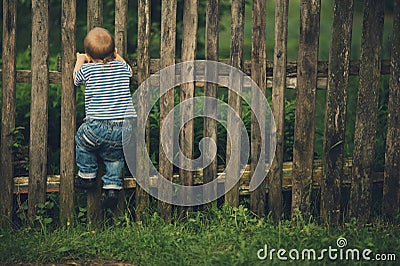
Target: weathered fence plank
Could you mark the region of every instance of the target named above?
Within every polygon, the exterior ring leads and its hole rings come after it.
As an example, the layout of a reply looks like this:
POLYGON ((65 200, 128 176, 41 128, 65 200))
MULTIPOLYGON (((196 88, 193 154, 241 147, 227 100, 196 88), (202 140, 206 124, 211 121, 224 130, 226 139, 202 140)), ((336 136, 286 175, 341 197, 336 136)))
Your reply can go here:
MULTIPOLYGON (((206 37, 205 35, 206 43, 205 56, 206 60, 214 61, 218 61, 218 52, 219 30, 219 0, 208 0, 206 4, 206 37)), ((215 120, 205 116, 204 121, 204 137, 209 138, 217 144, 217 124, 215 120)), ((215 156, 210 164, 203 169, 203 183, 207 183, 217 178, 217 159, 215 156)), ((205 83, 204 92, 205 97, 217 98, 218 85, 214 83, 205 83)), ((215 117, 217 116, 217 105, 205 100, 204 105, 204 109, 209 114, 215 117)), ((209 161, 213 155, 209 147, 205 146, 203 150, 205 161, 209 161)), ((218 70, 206 68, 206 77, 217 77, 214 75, 218 75, 218 70)), ((212 191, 205 191, 204 194, 209 196, 216 195, 217 191, 215 189, 212 191)), ((203 200, 208 200, 207 198, 203 198, 203 200)), ((205 206, 212 206, 209 204, 205 206)))
POLYGON ((73 221, 74 209, 74 191, 75 157, 75 146, 74 137, 76 130, 76 103, 74 82, 72 75, 75 63, 76 45, 75 29, 76 25, 76 0, 62 0, 61 32, 62 42, 62 84, 61 107, 61 130, 60 153, 60 223, 63 225, 69 224, 73 221))
MULTIPOLYGON (((115 47, 118 53, 121 57, 125 59, 127 55, 127 35, 128 31, 127 29, 128 7, 128 0, 115 0, 115 26, 114 31, 115 47)), ((125 210, 125 190, 123 189, 119 192, 118 199, 119 197, 117 207, 113 211, 115 216, 119 216, 123 214, 125 210)))
POLYGON ((127 29, 128 7, 128 0, 116 0, 115 3, 115 25, 114 34, 115 44, 118 54, 119 54, 124 58, 126 58, 127 52, 127 35, 128 31, 127 29))
POLYGON ((98 25, 99 27, 103 26, 103 0, 87 0, 87 31, 89 31, 98 25))
MULTIPOLYGON (((180 102, 189 101, 192 103, 185 105, 181 104, 180 109, 180 148, 182 151, 182 155, 191 160, 193 159, 194 129, 194 120, 189 118, 193 117, 194 111, 194 103, 193 98, 195 89, 194 82, 190 82, 188 83, 183 83, 180 87, 180 102)), ((197 37, 198 15, 198 0, 184 0, 183 17, 182 44, 182 62, 195 60, 196 54, 197 37)), ((180 165, 179 174, 182 185, 193 186, 194 182, 193 177, 193 172, 189 170, 184 170, 192 168, 189 161, 180 159, 180 165)), ((194 75, 195 70, 193 66, 189 66, 186 68, 182 66, 182 82, 187 79, 190 80, 194 75)), ((181 211, 188 211, 192 209, 189 207, 184 207, 181 211)), ((185 195, 190 197, 192 195, 185 195)))
POLYGON ((308 215, 310 210, 310 194, 312 183, 312 173, 314 150, 315 116, 315 106, 317 83, 317 72, 318 54, 319 32, 320 10, 321 3, 320 0, 314 0, 310 1, 302 0, 300 4, 300 30, 297 73, 297 90, 295 120, 293 156, 293 163, 294 169, 292 199, 292 216, 296 211, 300 211, 303 215, 308 215))
MULTIPOLYGON (((244 20, 245 0, 233 0, 231 10, 231 32, 230 55, 230 65, 241 70, 243 69, 243 58, 244 36, 244 20)), ((227 136, 226 161, 230 160, 233 166, 226 170, 226 176, 230 179, 236 179, 240 174, 240 148, 241 138, 240 125, 234 123, 234 115, 229 112, 227 122, 227 130, 231 136, 227 136)), ((242 100, 240 96, 230 89, 228 94, 228 104, 240 117, 242 112, 242 100)), ((236 183, 231 190, 226 193, 225 198, 226 203, 231 206, 239 206, 239 183, 236 183)), ((228 80, 231 89, 234 85, 239 91, 242 90, 243 77, 236 75, 232 75, 232 72, 228 80)))
POLYGON ((399 212, 400 174, 400 113, 399 109, 400 103, 400 0, 396 0, 394 8, 392 42, 391 65, 391 74, 389 86, 388 107, 388 127, 386 143, 386 152, 384 178, 383 199, 383 213, 387 218, 392 219, 396 217, 399 212))
POLYGON ((38 204, 46 202, 47 159, 48 107, 48 87, 49 83, 48 78, 49 38, 49 24, 48 1, 40 0, 32 1, 32 61, 31 65, 32 69, 31 109, 30 124, 30 137, 29 156, 30 160, 29 167, 29 183, 28 206, 28 216, 31 221, 35 220, 38 204))
MULTIPOLYGON (((176 22, 177 0, 162 0, 161 5, 162 5, 161 18, 161 36, 160 59, 160 69, 175 64, 176 44, 176 22)), ((165 178, 172 181, 173 177, 173 164, 168 159, 166 155, 173 152, 173 128, 168 128, 164 127, 164 123, 167 116, 174 109, 174 89, 170 89, 165 94, 160 97, 160 136, 163 135, 167 137, 163 139, 168 143, 159 143, 159 173, 165 178), (163 147, 169 148, 171 150, 164 151, 163 147)), ((158 202, 158 207, 161 217, 169 222, 171 219, 172 205, 161 201, 158 202)), ((161 193, 163 198, 165 198, 172 194, 172 191, 166 191, 166 188, 160 186, 158 189, 159 196, 161 193)), ((160 77, 160 90, 164 92, 163 86, 168 86, 168 80, 161 80, 167 77, 160 77)), ((172 76, 175 76, 175 73, 171 73, 172 76)))
POLYGON ((360 222, 364 223, 368 221, 370 217, 372 177, 371 176, 374 166, 374 162, 376 131, 377 122, 378 100, 380 77, 380 66, 381 50, 383 35, 384 9, 384 2, 377 0, 366 0, 364 3, 364 9, 360 65, 358 96, 356 119, 355 129, 353 159, 352 178, 352 184, 350 196, 350 214, 359 218, 360 222))
MULTIPOLYGON (((150 10, 151 0, 139 0, 138 5, 138 14, 142 14, 138 18, 138 81, 140 85, 144 81, 150 76, 150 43, 151 33, 150 29, 151 25, 150 10)), ((136 178, 143 182, 147 182, 149 178, 149 166, 147 162, 147 147, 142 145, 137 145, 136 178)), ((136 107, 138 111, 137 128, 144 128, 148 129, 148 125, 147 116, 144 115, 148 109, 149 101, 149 90, 141 90, 142 93, 138 96, 138 106, 136 107)), ((136 221, 142 220, 142 215, 149 203, 149 196, 142 188, 138 187, 137 186, 135 200, 136 211, 135 209, 136 221)), ((147 138, 147 144, 148 142, 148 134, 142 135, 141 132, 146 132, 147 130, 144 131, 138 130, 137 138, 142 139, 147 138)))
POLYGON ((324 146, 323 158, 324 162, 324 178, 321 187, 321 212, 326 223, 338 224, 340 217, 340 191, 341 181, 343 177, 345 127, 346 119, 347 97, 347 91, 349 72, 352 26, 354 5, 352 0, 346 1, 336 0, 334 5, 329 64, 328 83, 326 101, 326 112, 324 146))
MULTIPOLYGON (((264 95, 265 95, 267 82, 266 77, 266 0, 254 0, 252 4, 252 47, 251 66, 252 78, 264 95)), ((252 111, 251 116, 251 171, 253 175, 261 157, 262 169, 265 169, 265 147, 262 147, 261 132, 265 127, 265 121, 257 121, 257 118, 252 111)), ((266 204, 266 179, 264 179, 263 183, 255 190, 250 195, 250 209, 259 216, 263 216, 265 214, 266 204)), ((254 92, 252 95, 252 109, 258 110, 261 119, 265 119, 265 107, 262 103, 262 99, 259 99, 254 92)), ((258 94, 258 90, 254 88, 252 92, 256 91, 258 94)))
POLYGON ((13 162, 14 158, 12 145, 13 143, 13 137, 12 132, 15 127, 16 107, 16 28, 17 6, 17 0, 5 0, 3 3, 3 28, 2 69, 2 110, 1 133, 1 145, 0 178, 0 225, 8 219, 12 219, 13 203, 12 199, 13 191, 13 184, 14 166, 13 162))
MULTIPOLYGON (((101 177, 104 172, 104 166, 99 157, 99 164, 97 176, 97 183, 95 188, 87 191, 87 198, 88 214, 87 212, 89 222, 95 225, 99 225, 101 223, 103 215, 103 211, 101 205, 101 192, 102 182, 101 177)), ((88 32, 96 26, 103 27, 103 0, 87 0, 87 30, 88 32)))
POLYGON ((288 14, 288 10, 289 0, 276 0, 275 17, 275 32, 274 55, 274 66, 272 92, 272 110, 275 121, 277 131, 276 138, 276 147, 275 156, 270 169, 269 178, 269 191, 268 204, 272 219, 277 222, 281 219, 283 199, 281 187, 282 187, 283 169, 283 157, 284 153, 283 149, 284 141, 284 130, 285 108, 286 73, 287 55, 288 14))

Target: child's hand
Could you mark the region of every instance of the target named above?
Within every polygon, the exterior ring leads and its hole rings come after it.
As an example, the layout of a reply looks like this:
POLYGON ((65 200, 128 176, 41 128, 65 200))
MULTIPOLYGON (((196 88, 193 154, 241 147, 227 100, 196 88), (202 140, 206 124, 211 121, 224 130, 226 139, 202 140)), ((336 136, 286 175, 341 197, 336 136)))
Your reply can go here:
POLYGON ((77 57, 74 69, 74 80, 75 78, 75 72, 80 69, 80 68, 84 63, 88 62, 88 59, 86 54, 78 53, 76 53, 76 59, 77 57))
POLYGON ((88 60, 86 54, 82 53, 78 53, 76 54, 77 58, 77 62, 82 63, 82 64, 88 62, 88 60))

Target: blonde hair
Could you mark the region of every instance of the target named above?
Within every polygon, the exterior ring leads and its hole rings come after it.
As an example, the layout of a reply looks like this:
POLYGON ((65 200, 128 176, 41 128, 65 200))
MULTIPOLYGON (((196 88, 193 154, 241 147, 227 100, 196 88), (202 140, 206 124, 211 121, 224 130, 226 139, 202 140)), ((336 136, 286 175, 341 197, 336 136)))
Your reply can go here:
POLYGON ((113 37, 108 30, 100 27, 96 27, 89 31, 84 40, 84 47, 85 51, 92 59, 97 60, 101 60, 105 63, 109 62, 115 59, 115 42, 113 37))

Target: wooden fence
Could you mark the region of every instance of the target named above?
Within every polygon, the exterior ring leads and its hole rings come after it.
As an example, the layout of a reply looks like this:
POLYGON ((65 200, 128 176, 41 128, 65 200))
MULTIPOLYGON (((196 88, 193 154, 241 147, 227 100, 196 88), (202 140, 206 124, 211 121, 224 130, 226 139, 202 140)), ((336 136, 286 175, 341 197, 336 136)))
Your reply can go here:
MULTIPOLYGON (((359 75, 355 138, 351 172, 350 214, 367 223, 370 217, 372 184, 373 180, 374 148, 376 138, 379 84, 380 76, 390 74, 385 166, 383 177, 383 199, 382 212, 385 217, 395 218, 399 211, 400 128, 400 0, 394 0, 391 62, 381 61, 381 54, 384 12, 384 0, 364 0, 361 55, 359 62, 350 62, 350 55, 354 5, 352 0, 334 0, 332 32, 329 62, 318 62, 319 33, 321 0, 300 0, 300 32, 297 64, 287 62, 288 0, 276 0, 274 58, 273 62, 266 61, 266 0, 256 0, 252 1, 252 44, 251 61, 243 61, 244 37, 244 0, 232 0, 230 58, 226 62, 250 75, 262 90, 272 89, 272 107, 277 129, 277 146, 274 160, 265 183, 250 194, 250 208, 259 215, 265 215, 266 208, 276 222, 282 217, 282 184, 284 169, 283 154, 285 102, 285 88, 295 88, 297 92, 294 134, 292 188, 292 213, 299 211, 306 215, 310 213, 310 194, 314 181, 314 153, 316 89, 327 89, 326 115, 322 169, 319 181, 321 188, 321 215, 327 223, 339 224, 342 211, 340 206, 341 190, 345 175, 344 143, 349 75, 359 75)), ((49 29, 48 0, 32 0, 32 66, 30 71, 16 70, 16 26, 17 0, 3 0, 2 100, 0 203, 0 216, 11 218, 13 211, 13 196, 14 178, 12 145, 13 139, 11 132, 15 128, 16 82, 28 82, 32 84, 31 102, 29 161, 28 210, 29 218, 34 219, 38 204, 45 202, 46 190, 47 139, 48 121, 47 108, 49 83, 62 83, 60 181, 60 218, 63 225, 72 220, 74 213, 74 194, 73 181, 75 169, 74 138, 76 128, 75 109, 75 91, 72 78, 76 49, 76 0, 62 0, 61 28, 62 52, 60 71, 49 71, 48 65, 49 51, 49 29)), ((140 84, 152 73, 176 62, 176 36, 177 0, 161 0, 161 35, 160 54, 151 56, 161 59, 150 59, 151 11, 150 0, 138 0, 138 40, 137 59, 129 61, 135 70, 134 83, 140 84)), ((182 61, 194 60, 196 56, 198 5, 197 0, 183 0, 182 61)), ((206 60, 220 60, 218 54, 219 0, 207 0, 206 13, 206 60)), ((118 51, 125 57, 127 50, 127 18, 129 14, 127 0, 115 0, 115 40, 118 51)), ((103 0, 87 0, 87 30, 103 24, 103 0)), ((188 122, 183 127, 180 141, 184 155, 193 156, 193 122, 188 122)), ((100 188, 88 194, 89 220, 96 221, 101 215, 100 188)), ((259 156, 260 132, 253 116, 251 139, 252 143, 250 177, 259 156)), ((161 128, 167 115, 174 107, 174 96, 172 90, 160 98, 160 122, 161 128)), ((164 177, 173 178, 173 166, 160 147, 159 171, 164 177)), ((136 200, 136 212, 138 220, 149 201, 149 196, 137 187, 136 200)), ((204 123, 204 136, 216 140, 218 134, 215 120, 205 118, 204 123)), ((215 159, 203 172, 203 183, 217 178, 217 165, 215 159)), ((239 204, 239 184, 225 195, 225 201, 232 206, 239 204)), ((228 104, 239 113, 242 109, 241 100, 235 93, 229 92, 228 104)), ((143 162, 144 150, 138 150, 138 174, 148 177, 149 171, 143 162)), ((181 85, 181 101, 192 98, 195 84, 181 85)), ((171 218, 171 205, 159 201, 159 211, 166 220, 171 218)), ((193 185, 193 173, 181 169, 179 174, 183 184, 193 185)), ((218 87, 214 84, 204 84, 204 95, 216 98, 218 87)), ((141 95, 138 110, 146 107, 148 95, 141 95)), ((139 126, 147 126, 148 122, 138 117, 139 126)), ((237 167, 227 175, 236 176, 240 174, 237 167)), ((227 146, 227 157, 232 152, 227 146)))

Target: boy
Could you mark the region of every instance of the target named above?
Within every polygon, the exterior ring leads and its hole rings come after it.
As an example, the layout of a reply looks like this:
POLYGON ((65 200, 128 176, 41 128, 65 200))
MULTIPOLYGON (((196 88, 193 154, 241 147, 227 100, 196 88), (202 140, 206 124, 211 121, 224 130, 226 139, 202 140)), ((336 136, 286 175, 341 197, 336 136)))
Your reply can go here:
POLYGON ((84 41, 85 54, 77 53, 77 58, 74 70, 74 82, 76 86, 85 85, 85 121, 79 128, 75 136, 76 146, 76 160, 79 173, 75 179, 75 187, 89 189, 95 186, 98 167, 97 162, 97 154, 103 161, 107 172, 102 176, 103 186, 103 207, 113 208, 116 204, 118 199, 118 193, 122 188, 122 170, 124 166, 124 159, 122 142, 123 126, 124 119, 136 117, 136 113, 132 103, 129 85, 132 70, 122 57, 117 53, 112 35, 104 28, 96 27, 87 34, 84 41))

